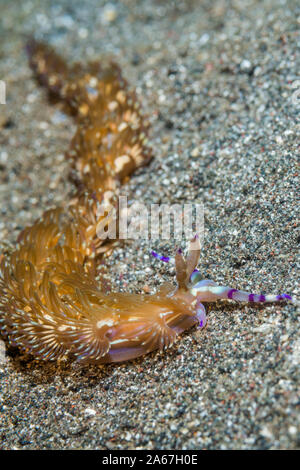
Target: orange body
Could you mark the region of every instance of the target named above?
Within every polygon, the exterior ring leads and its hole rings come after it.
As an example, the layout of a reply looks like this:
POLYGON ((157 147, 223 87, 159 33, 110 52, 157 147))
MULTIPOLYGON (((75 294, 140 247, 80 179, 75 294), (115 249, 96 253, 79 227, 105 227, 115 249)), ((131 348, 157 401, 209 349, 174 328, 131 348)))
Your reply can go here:
POLYGON ((164 349, 172 344, 177 334, 196 323, 195 308, 191 306, 191 297, 169 288, 163 289, 155 295, 107 294, 95 279, 97 260, 110 246, 97 237, 97 226, 101 221, 97 215, 101 204, 114 204, 121 184, 136 168, 147 163, 151 157, 151 152, 146 146, 147 125, 141 115, 135 95, 129 91, 118 67, 114 63, 103 69, 98 63, 91 63, 84 67, 78 64, 68 67, 62 59, 46 45, 32 41, 27 46, 31 66, 40 82, 65 103, 66 107, 76 119, 78 127, 68 152, 78 189, 76 196, 65 212, 59 208, 48 211, 31 227, 25 229, 20 236, 15 252, 2 260, 0 279, 0 326, 2 334, 7 337, 10 343, 42 360, 54 360, 68 354, 83 362, 113 362, 127 360, 157 349, 164 349))

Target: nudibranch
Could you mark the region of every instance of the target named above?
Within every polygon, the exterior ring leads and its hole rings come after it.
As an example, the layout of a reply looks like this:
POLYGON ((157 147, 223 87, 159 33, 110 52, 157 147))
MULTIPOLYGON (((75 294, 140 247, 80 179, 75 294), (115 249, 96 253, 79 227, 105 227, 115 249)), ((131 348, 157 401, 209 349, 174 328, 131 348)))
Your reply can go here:
MULTIPOLYGON (((102 220, 98 210, 104 202, 113 204, 119 193, 120 186, 136 168, 148 163, 152 156, 147 144, 148 125, 142 116, 135 94, 129 91, 118 67, 112 64, 104 68, 93 62, 84 67, 78 64, 69 67, 61 57, 46 45, 32 40, 27 47, 31 66, 40 82, 53 94, 63 101, 77 122, 77 129, 67 156, 72 160, 73 178, 77 183, 77 193, 65 210, 61 208, 48 210, 30 227, 25 228, 19 237, 14 251, 2 259, 0 270, 0 331, 10 344, 40 360, 57 360, 67 356, 83 363, 105 363, 127 361, 157 349, 162 350, 172 345, 179 334, 195 325, 203 328, 207 322, 203 303, 221 299, 230 299, 249 302, 269 302, 292 299, 286 294, 274 296, 257 295, 218 285, 211 281, 201 279, 197 267, 200 251, 199 238, 193 237, 187 259, 178 249, 175 256, 177 287, 165 283, 155 294, 111 293, 106 290, 104 281, 97 272, 97 262, 112 246, 97 236, 97 226, 102 220)), ((153 254, 165 262, 169 258, 153 254)))

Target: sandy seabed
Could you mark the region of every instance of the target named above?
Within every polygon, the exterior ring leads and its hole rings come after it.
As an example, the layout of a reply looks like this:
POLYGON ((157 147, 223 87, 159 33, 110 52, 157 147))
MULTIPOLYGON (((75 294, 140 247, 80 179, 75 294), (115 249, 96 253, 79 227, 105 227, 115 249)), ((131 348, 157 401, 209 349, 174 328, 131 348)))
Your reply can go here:
MULTIPOLYGON (((0 253, 10 249, 22 228, 35 220, 46 208, 63 203, 71 191, 65 154, 75 127, 58 105, 51 105, 44 90, 33 79, 23 48, 26 36, 31 34, 50 43, 71 60, 82 61, 104 57, 112 58, 121 65, 123 73, 137 93, 151 124, 150 142, 155 158, 149 166, 138 171, 123 190, 130 200, 160 204, 202 202, 205 208, 205 237, 200 269, 204 276, 226 285, 261 292, 297 294, 298 278, 296 262, 299 178, 297 171, 297 130, 299 136, 299 107, 294 99, 299 71, 299 26, 300 10, 297 1, 157 1, 116 0, 112 3, 97 0, 83 2, 26 0, 19 2, 1 0, 0 29, 0 79, 6 82, 6 105, 0 105, 0 253)), ((3 341, 0 350, 0 447, 6 449, 299 449, 299 358, 300 354, 299 317, 294 304, 281 304, 256 307, 226 302, 209 306, 208 325, 204 331, 191 329, 165 354, 153 353, 129 363, 99 367, 83 367, 75 363, 39 364, 13 351, 7 352, 3 341)), ((113 288, 138 292, 155 288, 165 280, 174 280, 173 267, 150 258, 149 249, 172 255, 174 242, 137 240, 118 247, 107 262, 113 288)))

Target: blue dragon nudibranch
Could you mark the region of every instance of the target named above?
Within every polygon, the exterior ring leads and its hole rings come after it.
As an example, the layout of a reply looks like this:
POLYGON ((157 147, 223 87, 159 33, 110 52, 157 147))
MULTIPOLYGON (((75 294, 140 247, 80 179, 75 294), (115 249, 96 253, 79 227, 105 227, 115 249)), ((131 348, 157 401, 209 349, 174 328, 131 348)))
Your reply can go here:
MULTIPOLYGON (((78 64, 69 67, 60 56, 47 46, 33 40, 27 46, 31 66, 40 82, 65 105, 77 122, 77 128, 68 153, 73 169, 73 179, 77 184, 77 194, 65 211, 61 208, 48 210, 30 227, 25 228, 19 237, 14 251, 7 256, 1 255, 0 272, 0 332, 9 343, 40 360, 58 360, 66 355, 84 363, 104 363, 124 361, 140 356, 156 349, 162 350, 172 345, 179 334, 194 325, 206 326, 206 315, 203 303, 221 299, 230 299, 249 302, 269 302, 292 299, 289 295, 258 295, 216 285, 213 281, 201 280, 197 267, 200 251, 198 238, 194 237, 187 259, 179 249, 175 256, 177 287, 166 284, 152 295, 107 292, 104 280, 97 271, 97 259, 112 247, 97 237, 97 225, 102 222, 98 209, 103 202, 115 203, 120 186, 133 171, 150 160, 151 154, 146 144, 147 125, 141 115, 135 95, 129 91, 118 67, 112 63, 107 69, 94 62, 84 67, 78 64)), ((169 259, 153 252, 154 256, 165 262, 169 259)))

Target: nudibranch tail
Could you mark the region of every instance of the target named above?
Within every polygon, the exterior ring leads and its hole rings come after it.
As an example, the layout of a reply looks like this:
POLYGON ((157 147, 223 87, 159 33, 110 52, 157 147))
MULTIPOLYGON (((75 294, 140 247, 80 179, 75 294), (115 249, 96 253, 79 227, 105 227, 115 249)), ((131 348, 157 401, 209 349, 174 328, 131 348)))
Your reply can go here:
POLYGON ((48 90, 62 98, 62 91, 70 76, 70 70, 68 64, 52 49, 47 45, 37 41, 33 38, 30 38, 26 44, 26 51, 29 58, 30 65, 41 84, 49 89, 48 90))

